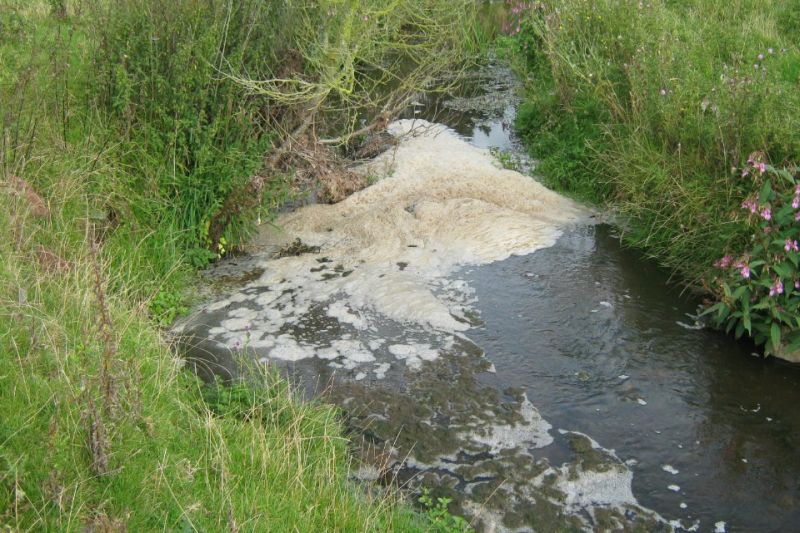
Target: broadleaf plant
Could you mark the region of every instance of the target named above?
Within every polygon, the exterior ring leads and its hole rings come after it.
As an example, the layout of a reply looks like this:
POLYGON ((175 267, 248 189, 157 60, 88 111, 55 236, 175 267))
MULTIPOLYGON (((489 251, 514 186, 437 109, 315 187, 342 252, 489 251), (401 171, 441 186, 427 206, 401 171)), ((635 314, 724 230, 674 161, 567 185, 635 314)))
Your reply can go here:
POLYGON ((751 195, 741 203, 747 214, 747 222, 754 230, 748 249, 732 251, 714 263, 719 272, 714 281, 720 295, 719 301, 706 309, 702 314, 709 317, 712 324, 740 338, 745 332, 759 345, 763 345, 765 355, 800 351, 800 226, 800 176, 797 169, 778 168, 766 163, 763 153, 753 153, 741 172, 742 177, 753 176, 763 182, 758 192, 751 195))

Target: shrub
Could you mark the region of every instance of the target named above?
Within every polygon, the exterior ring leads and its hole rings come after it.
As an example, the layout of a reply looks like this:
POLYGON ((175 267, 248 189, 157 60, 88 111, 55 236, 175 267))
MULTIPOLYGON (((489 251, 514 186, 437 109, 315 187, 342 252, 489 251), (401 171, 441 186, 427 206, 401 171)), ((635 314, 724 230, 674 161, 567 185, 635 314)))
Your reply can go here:
MULTIPOLYGON (((111 120, 114 136, 126 144, 120 155, 131 173, 125 192, 114 183, 116 196, 135 200, 126 214, 149 228, 172 222, 182 237, 182 247, 190 250, 205 247, 208 220, 231 191, 239 187, 262 166, 271 138, 266 122, 269 111, 256 100, 247 96, 242 88, 224 76, 224 70, 233 69, 260 74, 278 69, 282 63, 276 58, 290 42, 280 39, 286 30, 281 30, 280 3, 182 0, 170 3, 168 8, 156 0, 121 0, 106 14, 99 27, 98 48, 94 58, 96 83, 90 88, 98 105, 111 120)), ((229 241, 236 242, 246 226, 235 220, 229 231, 229 241)), ((193 254, 193 260, 203 260, 203 254, 193 254)))
POLYGON ((753 175, 763 183, 759 192, 748 197, 741 204, 747 214, 746 223, 753 231, 750 242, 744 249, 731 250, 714 264, 720 274, 714 279, 722 299, 704 312, 716 326, 734 332, 737 338, 747 332, 759 345, 765 345, 765 354, 772 354, 784 348, 791 352, 800 350, 800 240, 800 174, 765 164, 762 154, 753 154, 742 172, 744 177, 753 175))

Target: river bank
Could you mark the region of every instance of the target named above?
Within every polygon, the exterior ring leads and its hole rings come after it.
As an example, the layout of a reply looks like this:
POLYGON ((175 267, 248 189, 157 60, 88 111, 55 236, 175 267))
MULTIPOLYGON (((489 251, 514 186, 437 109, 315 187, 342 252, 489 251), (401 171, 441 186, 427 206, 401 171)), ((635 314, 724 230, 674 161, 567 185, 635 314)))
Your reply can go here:
MULTIPOLYGON (((760 258, 758 217, 752 217, 742 204, 758 195, 768 181, 783 194, 791 195, 796 179, 800 145, 795 110, 799 105, 800 56, 797 27, 800 16, 795 2, 744 2, 732 6, 711 0, 671 4, 565 1, 514 4, 517 17, 507 27, 506 47, 527 88, 515 123, 546 184, 557 190, 603 205, 616 212, 626 242, 639 248, 674 272, 676 281, 725 303, 729 315, 749 315, 750 308, 728 300, 723 283, 737 285, 737 278, 716 265, 727 254, 739 262, 765 258, 767 265, 755 273, 748 289, 752 303, 770 307, 769 282, 782 275, 771 268, 782 250, 760 258), (777 176, 784 167, 788 178, 777 176), (759 293, 762 279, 767 290, 759 293)), ((768 354, 782 351, 771 344, 769 331, 796 331, 796 324, 771 313, 746 318, 742 327, 727 315, 718 320, 718 327, 754 338, 768 354)), ((778 306, 795 315, 798 304, 789 298, 778 306)), ((758 210, 778 208, 765 198, 758 210)), ((793 267, 787 283, 792 284, 796 275, 793 267)))
POLYGON ((330 31, 369 43, 370 61, 382 66, 388 27, 396 28, 388 43, 412 26, 436 28, 429 39, 417 39, 409 50, 419 51, 435 39, 437 64, 421 72, 448 68, 442 51, 469 14, 469 8, 452 17, 453 2, 402 2, 387 12, 382 2, 363 2, 335 12, 316 2, 294 3, 178 1, 64 2, 1 0, 0 5, 0 317, 0 527, 16 530, 93 531, 217 530, 310 531, 431 530, 446 516, 435 501, 425 508, 438 514, 416 513, 396 491, 368 491, 349 477, 351 454, 336 409, 318 402, 303 402, 284 380, 269 373, 231 388, 207 387, 188 371, 161 329, 195 302, 196 270, 241 244, 255 219, 269 220, 273 209, 290 195, 291 174, 284 168, 247 201, 255 205, 218 214, 232 194, 249 185, 286 130, 296 128, 294 107, 255 96, 232 75, 277 73, 319 83, 320 70, 352 74, 353 59, 306 47, 326 59, 318 63, 284 51, 297 48, 304 31, 319 22, 330 31))

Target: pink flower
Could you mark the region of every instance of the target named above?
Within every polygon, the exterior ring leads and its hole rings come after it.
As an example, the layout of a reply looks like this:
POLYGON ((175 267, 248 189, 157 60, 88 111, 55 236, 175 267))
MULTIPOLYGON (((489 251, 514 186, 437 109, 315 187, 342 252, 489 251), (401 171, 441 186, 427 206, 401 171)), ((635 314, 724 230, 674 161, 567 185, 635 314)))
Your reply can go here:
POLYGON ((759 170, 760 174, 764 174, 766 170, 766 164, 762 162, 760 162, 755 165, 758 170, 759 170))
POLYGON ((715 265, 719 268, 727 268, 731 265, 732 261, 732 257, 729 255, 725 255, 716 262, 715 265))
POLYGON ((798 211, 795 215, 795 221, 800 221, 800 211, 798 211))
POLYGON ((795 196, 793 199, 792 204, 792 208, 796 209, 800 208, 800 198, 799 196, 795 196))
POLYGON ((751 272, 749 266, 745 264, 744 263, 741 267, 740 272, 742 277, 747 279, 750 278, 751 272))
POLYGON ((752 213, 755 214, 757 210, 757 204, 754 198, 747 198, 741 205, 741 207, 748 210, 752 213))
POLYGON ((774 283, 770 288, 769 295, 772 296, 778 295, 783 293, 784 291, 784 287, 782 281, 778 278, 776 278, 774 283))
POLYGON ((794 283, 795 290, 796 289, 800 289, 800 280, 796 280, 794 283))
POLYGON ((798 248, 798 241, 796 240, 792 240, 787 238, 785 242, 785 244, 784 248, 786 252, 792 251, 792 250, 796 251, 800 251, 800 248, 798 248))
POLYGON ((766 207, 762 209, 760 214, 763 219, 766 220, 771 220, 772 217, 770 208, 766 207))
POLYGON ((741 172, 741 177, 747 177, 749 174, 749 169, 747 168, 743 168, 741 172))

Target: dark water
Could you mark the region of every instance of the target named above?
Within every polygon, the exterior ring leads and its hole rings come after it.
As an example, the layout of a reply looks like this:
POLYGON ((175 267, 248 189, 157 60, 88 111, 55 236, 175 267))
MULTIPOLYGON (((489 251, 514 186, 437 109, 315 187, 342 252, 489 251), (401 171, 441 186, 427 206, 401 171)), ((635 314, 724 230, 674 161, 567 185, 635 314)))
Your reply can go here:
POLYGON ((555 247, 477 269, 465 277, 476 290, 484 326, 469 332, 470 338, 483 348, 498 370, 491 379, 498 386, 521 386, 546 419, 556 427, 584 432, 626 460, 635 458, 633 489, 639 502, 669 518, 700 519, 703 532, 718 520, 726 521, 729 531, 796 531, 800 523, 800 371, 793 366, 752 356, 753 347, 708 330, 690 330, 680 324, 693 324, 687 314, 695 311, 696 303, 680 296, 678 288, 667 283, 667 274, 635 252, 622 248, 607 226, 583 228, 563 236, 555 247), (672 475, 661 468, 668 464, 680 472, 672 475), (680 486, 679 493, 666 488, 672 484, 680 486))

